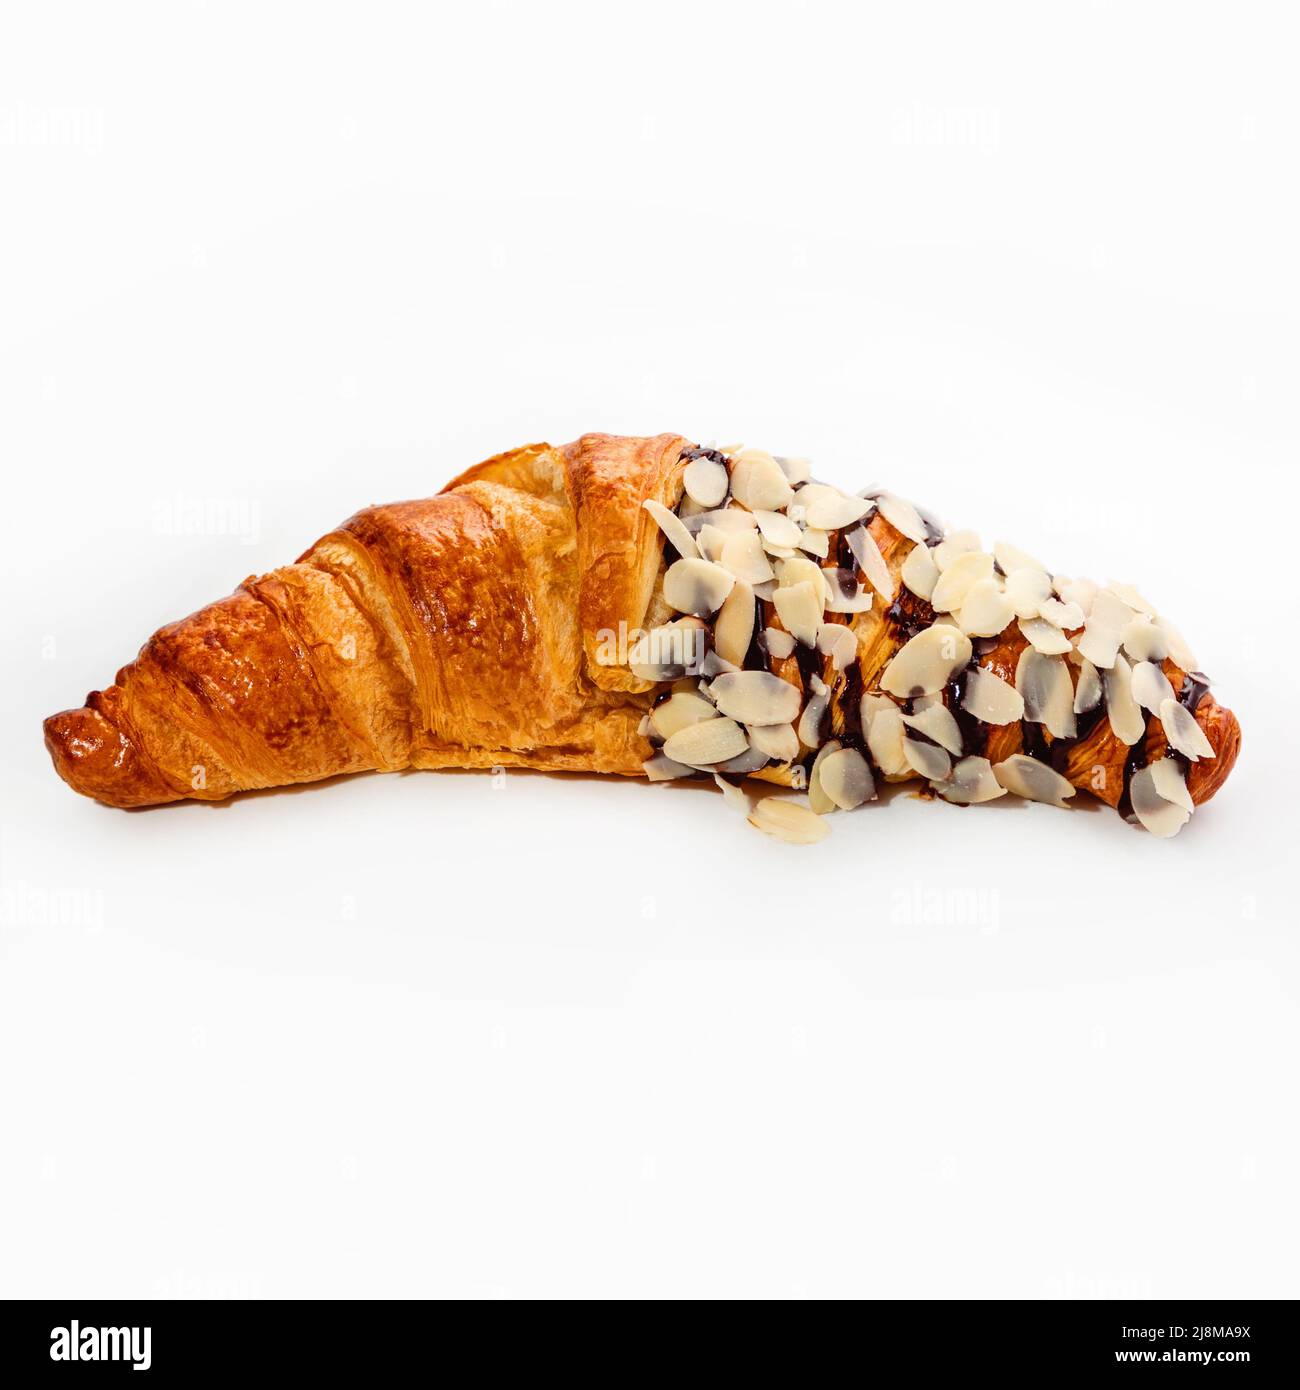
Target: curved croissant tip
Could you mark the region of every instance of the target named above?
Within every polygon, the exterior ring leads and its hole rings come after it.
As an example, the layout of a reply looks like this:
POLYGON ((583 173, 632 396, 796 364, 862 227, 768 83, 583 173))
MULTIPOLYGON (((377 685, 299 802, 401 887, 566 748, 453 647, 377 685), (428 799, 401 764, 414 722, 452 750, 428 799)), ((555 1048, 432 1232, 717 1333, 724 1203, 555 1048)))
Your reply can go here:
POLYGON ((1241 730, 1235 714, 1208 696, 1198 706, 1195 717, 1215 751, 1214 759, 1203 758, 1189 766, 1187 777, 1187 785, 1194 804, 1201 805, 1210 800, 1224 783, 1236 762, 1240 750, 1241 730))
POLYGON ((145 762, 133 740, 90 705, 54 714, 43 721, 44 739, 57 773, 73 790, 115 807, 131 807, 178 799, 145 762))

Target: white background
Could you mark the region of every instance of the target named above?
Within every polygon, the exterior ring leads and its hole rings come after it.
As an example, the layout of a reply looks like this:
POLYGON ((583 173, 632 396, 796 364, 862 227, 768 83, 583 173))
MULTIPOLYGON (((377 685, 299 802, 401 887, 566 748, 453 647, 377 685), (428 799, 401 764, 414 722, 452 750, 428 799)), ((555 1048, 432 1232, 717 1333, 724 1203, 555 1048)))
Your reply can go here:
POLYGON ((3 907, 0 932, 0 1293, 12 1295, 880 1295, 1071 1296, 1300 1295, 1294 874, 1294 519, 1300 324, 1296 37, 1282 6, 696 4, 26 6, 8 13, 0 56, 0 459, 4 460, 3 907), (957 809, 902 797, 837 820, 824 845, 801 851, 762 838, 709 792, 520 774, 371 776, 297 792, 127 815, 75 797, 50 771, 38 720, 106 684, 153 629, 281 563, 361 505, 434 492, 454 471, 504 447, 598 429, 747 442, 811 458, 848 489, 878 481, 1072 573, 1133 580, 1182 626, 1246 731, 1233 779, 1178 840, 1162 844, 1101 810, 957 809))

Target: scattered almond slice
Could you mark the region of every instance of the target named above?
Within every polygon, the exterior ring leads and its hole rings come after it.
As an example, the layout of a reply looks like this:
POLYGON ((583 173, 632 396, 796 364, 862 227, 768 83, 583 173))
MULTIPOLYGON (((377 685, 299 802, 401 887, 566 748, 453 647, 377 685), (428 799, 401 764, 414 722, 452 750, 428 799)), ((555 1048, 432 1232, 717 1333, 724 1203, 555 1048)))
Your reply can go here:
POLYGON ((1157 610, 1133 586, 1112 581, 1107 587, 1108 591, 1121 599, 1124 604, 1133 611, 1151 618, 1155 616, 1157 610))
POLYGON ((743 790, 742 786, 727 779, 715 772, 713 778, 728 805, 738 810, 748 818, 753 808, 752 798, 743 790))
POLYGON ((1046 764, 1024 754, 1016 754, 993 766, 993 773, 1000 785, 1008 791, 1027 799, 1064 808, 1069 799, 1075 795, 1075 787, 1046 764))
POLYGON ((829 703, 829 696, 823 684, 820 693, 815 693, 805 706, 797 724, 797 732, 800 742, 808 748, 817 748, 821 741, 821 728, 829 703))
POLYGON ((841 810, 852 810, 874 797, 875 787, 869 764, 858 749, 844 748, 833 753, 821 764, 821 783, 823 791, 841 810))
POLYGON ((932 789, 945 799, 955 804, 964 805, 977 804, 1006 796, 1006 788, 999 783, 988 759, 981 756, 970 756, 960 760, 953 766, 950 778, 946 781, 932 782, 932 789))
POLYGON ((705 457, 700 457, 691 461, 684 470, 683 482, 686 493, 699 505, 712 508, 722 504, 728 491, 729 480, 726 468, 715 460, 705 457))
POLYGON ((802 509, 801 514, 807 526, 827 531, 840 530, 858 521, 872 510, 873 503, 863 498, 847 495, 832 486, 816 483, 808 483, 795 494, 794 505, 802 509))
POLYGON ((689 725, 717 717, 717 712, 713 704, 699 693, 673 693, 669 698, 655 706, 650 715, 650 727, 662 739, 667 739, 689 725))
POLYGON ((710 695, 723 715, 747 724, 767 725, 789 723, 799 715, 802 695, 796 686, 767 671, 740 671, 717 677, 710 685, 710 695))
POLYGON ((1101 680, 1096 668, 1089 660, 1074 653, 1077 658, 1079 667, 1079 676, 1075 691, 1073 707, 1076 714, 1087 713, 1097 708, 1103 697, 1101 680))
POLYGON ((1213 746, 1191 713, 1174 698, 1168 698, 1160 706, 1159 715, 1166 737, 1171 747, 1193 761, 1216 756, 1213 746))
POLYGON ((829 534, 824 530, 809 528, 803 531, 798 545, 798 549, 821 558, 827 558, 829 554, 829 534))
POLYGON ((946 570, 942 570, 931 597, 931 603, 936 610, 952 612, 959 608, 976 581, 993 576, 994 557, 983 552, 973 551, 955 557, 946 570))
POLYGON ((1013 604, 1003 591, 999 581, 991 576, 976 581, 967 592, 961 605, 958 619, 961 629, 970 636, 989 637, 999 635, 1015 615, 1013 604))
POLYGON ((974 531, 969 529, 954 532, 933 548, 933 559, 940 573, 946 571, 954 560, 963 554, 980 551, 979 535, 974 531))
POLYGON ((856 659, 858 648, 857 640, 852 631, 847 625, 836 623, 822 623, 818 630, 817 648, 824 655, 830 657, 833 667, 837 671, 845 670, 856 659))
POLYGON ((678 612, 701 617, 710 615, 718 610, 734 586, 735 577, 721 566, 699 558, 680 559, 668 568, 664 578, 663 593, 665 601, 678 612))
POLYGON ((746 732, 752 746, 779 763, 792 763, 799 755, 799 741, 792 722, 774 725, 746 725, 746 732))
POLYGON ((788 516, 776 511, 758 511, 753 514, 764 541, 783 548, 797 548, 802 538, 802 531, 788 516))
POLYGON ((1024 700, 1019 691, 991 671, 976 667, 968 673, 962 704, 963 709, 987 723, 1000 726, 1022 720, 1025 712, 1024 700))
POLYGON ((911 592, 928 601, 931 597, 939 576, 938 570, 932 556, 930 547, 921 542, 910 552, 902 567, 901 577, 905 585, 911 592))
POLYGON ((767 627, 764 631, 764 637, 769 654, 774 658, 780 660, 788 657, 794 652, 795 640, 790 633, 777 628, 767 627))
POLYGON ((678 552, 682 558, 698 558, 699 552, 696 543, 689 530, 674 512, 653 499, 645 499, 642 505, 655 521, 667 540, 678 552))
POLYGON ((661 753, 643 762, 642 766, 648 780, 652 782, 673 780, 694 775, 695 769, 675 761, 661 753))
POLYGON ((714 563, 720 562, 728 538, 735 533, 710 524, 702 526, 696 534, 696 542, 700 557, 714 563))
POLYGON ((697 534, 704 526, 711 525, 718 529, 726 531, 754 531, 757 525, 754 513, 739 507, 728 506, 720 509, 708 510, 695 514, 687 519, 688 529, 697 534))
POLYGON ((713 765, 718 771, 740 776, 745 776, 758 772, 767 766, 769 761, 767 755, 751 747, 743 753, 722 763, 713 765))
POLYGON ((909 766, 904 747, 905 728, 900 710, 891 704, 887 707, 880 707, 873 713, 868 726, 867 741, 868 747, 876 764, 885 776, 900 776, 908 770, 909 766))
POLYGON ((972 651, 970 639, 958 629, 949 625, 936 623, 913 637, 897 652, 880 676, 880 685, 883 690, 901 699, 940 691, 955 672, 969 663, 972 651))
POLYGON ((1093 581, 1086 579, 1071 579, 1063 577, 1056 577, 1053 582, 1054 589, 1063 602, 1077 604, 1086 620, 1098 591, 1098 586, 1093 581))
POLYGON ((1083 634, 1075 643, 1080 653, 1100 669, 1109 669, 1114 665, 1122 635, 1131 620, 1131 609, 1116 595, 1104 589, 1095 596, 1083 634))
POLYGON ((1018 622, 1019 629, 1035 650, 1044 655, 1061 655, 1071 650, 1072 645, 1070 640, 1060 629, 1040 618, 1026 619, 1021 618, 1018 622))
POLYGON ((1137 616, 1127 625, 1121 635, 1121 643, 1128 657, 1134 662, 1162 662, 1169 654, 1169 645, 1165 632, 1145 617, 1137 616))
POLYGON ((1187 788, 1184 771, 1175 758, 1162 758, 1150 764, 1155 788, 1163 799, 1181 807, 1191 814, 1194 809, 1194 803, 1187 788))
POLYGON ((1154 771, 1151 767, 1143 767, 1134 774, 1129 785, 1129 798, 1132 809, 1139 822, 1151 833, 1161 838, 1170 838, 1177 834, 1188 821, 1190 812, 1182 806, 1166 799, 1157 788, 1154 771))
POLYGON ((833 740, 826 743, 816 755, 809 773, 807 794, 810 808, 816 815, 823 816, 840 809, 824 790, 821 778, 821 771, 825 759, 842 747, 838 742, 833 740))
POLYGON ((764 550, 758 532, 733 533, 726 540, 719 563, 737 579, 752 585, 764 582, 774 577, 775 572, 764 550))
POLYGON ((780 561, 777 567, 778 587, 790 587, 803 582, 811 583, 824 603, 830 596, 830 589, 826 573, 814 561, 803 556, 797 556, 780 561))
POLYGON ((768 796, 758 802, 749 816, 750 824, 776 838, 795 844, 811 844, 824 838, 829 832, 829 825, 800 802, 776 796, 768 796))
POLYGON ((865 526, 859 526, 847 534, 847 542, 852 553, 868 582, 887 602, 893 600, 895 588, 889 569, 876 543, 865 526))
POLYGON ((1111 668, 1101 673, 1105 692, 1108 717, 1112 733, 1130 747, 1144 737, 1146 732, 1146 720, 1133 694, 1131 669, 1124 657, 1117 654, 1111 668))
POLYGON ((705 651, 705 625, 698 618, 690 617, 653 629, 639 638, 629 653, 628 663, 632 674, 643 680, 654 681, 675 680, 697 666, 705 651))
POLYGON ((1024 699, 1025 709, 1024 717, 1027 721, 1043 724, 1055 738, 1073 738, 1077 731, 1073 706, 1074 690, 1067 665, 1060 655, 1045 655, 1030 647, 1021 652, 1015 675, 1016 687, 1024 699))
POLYGON ((1131 667, 1131 689, 1134 698, 1141 707, 1157 715, 1164 700, 1174 698, 1174 692, 1170 683, 1159 666, 1148 660, 1142 660, 1131 667))
POLYGON ((825 609, 830 612, 851 614, 869 611, 874 599, 873 590, 859 584, 853 571, 838 569, 821 570, 828 592, 825 609))
POLYGON ((755 594, 749 584, 739 578, 719 611, 714 624, 714 644, 716 652, 730 664, 738 667, 743 665, 752 639, 756 615, 755 594))
POLYGON ((1009 576, 1020 570, 1027 569, 1046 573, 1046 567, 1039 561, 1021 549, 1004 541, 998 541, 993 548, 993 555, 1004 575, 1009 576))
POLYGON ((925 523, 914 505, 902 498, 890 493, 884 492, 874 499, 881 516, 896 530, 906 537, 917 542, 923 542, 927 540, 929 533, 925 523))
POLYGON ((702 767, 725 762, 745 752, 748 747, 748 742, 741 727, 730 718, 715 718, 686 726, 666 741, 663 750, 664 755, 674 761, 696 767, 702 767))
POLYGON ((1052 591, 1050 578, 1045 572, 1025 566, 1010 573, 1005 580, 1005 593, 1017 617, 1023 620, 1038 619, 1042 604, 1050 599, 1052 591))
POLYGON ((772 600, 783 625, 794 638, 806 646, 815 647, 818 629, 822 621, 823 607, 820 596, 814 589, 813 584, 805 581, 789 587, 781 587, 776 590, 772 600))
POLYGON ((904 735, 904 755, 911 768, 928 779, 936 781, 945 781, 951 773, 951 757, 946 750, 934 744, 929 743, 904 735))
POLYGON ((812 467, 810 461, 804 458, 794 457, 782 457, 778 456, 776 460, 790 484, 796 487, 810 479, 812 475, 812 467))
POLYGON ((752 512, 763 510, 779 511, 784 509, 794 497, 794 491, 781 468, 770 455, 758 450, 743 450, 734 460, 730 478, 732 494, 741 504, 752 512))
POLYGON ((1169 620, 1160 616, 1155 621, 1165 637, 1168 648, 1167 656, 1184 671, 1189 673, 1199 669, 1199 663, 1179 629, 1169 620))
POLYGON ((868 731, 873 717, 882 710, 890 710, 898 712, 898 707, 893 700, 886 696, 873 693, 863 693, 859 703, 859 714, 861 726, 864 732, 868 731))
POLYGON ((919 709, 915 713, 902 715, 905 726, 926 735, 951 753, 959 756, 963 750, 962 735, 954 717, 943 703, 937 701, 919 709))
POLYGON ((1048 598, 1040 604, 1040 616, 1044 620, 1063 630, 1072 630, 1082 627, 1084 623, 1084 613, 1077 603, 1048 598))

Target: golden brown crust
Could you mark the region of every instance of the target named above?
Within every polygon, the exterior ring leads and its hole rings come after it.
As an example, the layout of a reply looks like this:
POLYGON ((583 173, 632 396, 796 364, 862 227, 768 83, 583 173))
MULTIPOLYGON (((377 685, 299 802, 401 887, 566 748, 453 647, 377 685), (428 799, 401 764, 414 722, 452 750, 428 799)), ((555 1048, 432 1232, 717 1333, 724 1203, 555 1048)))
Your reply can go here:
MULTIPOLYGON (((630 643, 646 619, 662 564, 661 534, 642 504, 649 497, 671 508, 680 500, 685 439, 674 434, 632 439, 592 433, 561 449, 538 443, 495 456, 460 475, 436 497, 364 509, 317 543, 294 564, 245 582, 235 593, 158 632, 108 689, 45 722, 46 741, 59 774, 76 790, 118 807, 154 804, 188 797, 217 800, 240 790, 315 780, 361 769, 512 766, 639 775, 652 748, 637 731, 654 686, 600 659, 607 641, 630 643)), ((907 632, 879 604, 849 620, 860 645, 855 684, 823 665, 838 732, 861 691, 872 691, 907 632)), ((1071 783, 1118 804, 1129 751, 1102 721, 1060 761, 1071 783)), ((1241 738, 1235 717, 1207 695, 1195 714, 1219 756, 1191 765, 1187 781, 1194 802, 1208 801, 1232 769, 1241 738)), ((869 527, 895 580, 913 545, 877 513, 869 527)), ((979 663, 1012 682, 1024 639, 1013 625, 979 663)), ((990 730, 986 753, 994 762, 1022 749, 1021 725, 990 730)), ((1159 722, 1148 720, 1147 754, 1164 755, 1159 722)), ((772 665, 786 680, 803 684, 799 663, 793 658, 772 665)), ((1165 663, 1176 690, 1184 674, 1165 663)), ((770 603, 764 621, 781 626, 770 603)))

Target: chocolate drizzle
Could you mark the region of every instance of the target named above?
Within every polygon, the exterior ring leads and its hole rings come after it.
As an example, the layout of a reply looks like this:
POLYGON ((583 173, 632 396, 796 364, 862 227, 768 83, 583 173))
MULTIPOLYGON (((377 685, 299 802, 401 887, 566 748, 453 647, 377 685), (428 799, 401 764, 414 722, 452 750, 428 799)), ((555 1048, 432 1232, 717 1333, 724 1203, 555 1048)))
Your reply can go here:
POLYGON ((987 723, 965 709, 963 703, 970 674, 978 667, 973 663, 957 673, 949 682, 945 689, 946 704, 960 730, 963 755, 983 755, 987 745, 990 727, 987 723))

